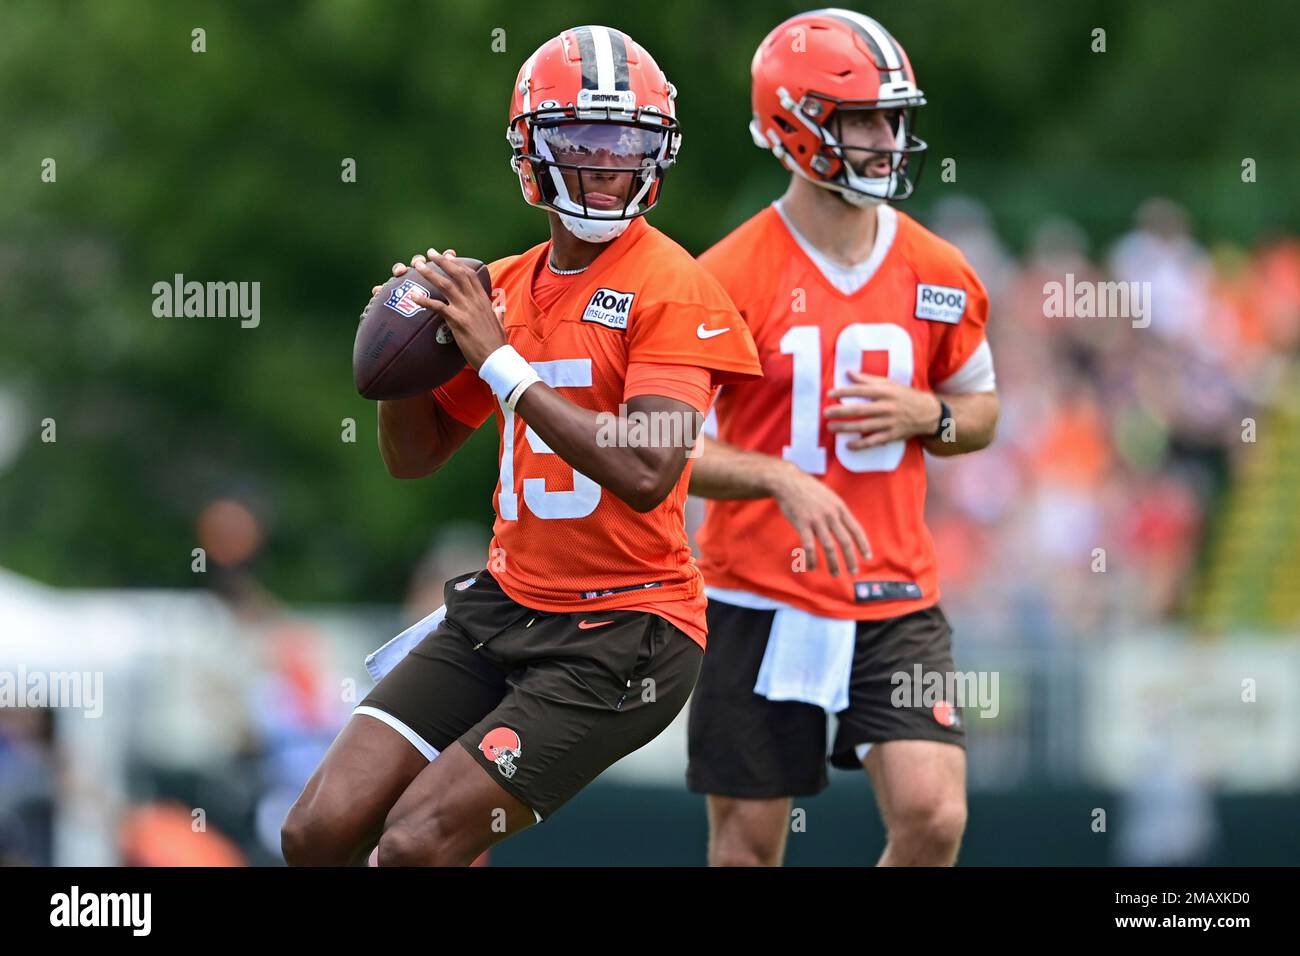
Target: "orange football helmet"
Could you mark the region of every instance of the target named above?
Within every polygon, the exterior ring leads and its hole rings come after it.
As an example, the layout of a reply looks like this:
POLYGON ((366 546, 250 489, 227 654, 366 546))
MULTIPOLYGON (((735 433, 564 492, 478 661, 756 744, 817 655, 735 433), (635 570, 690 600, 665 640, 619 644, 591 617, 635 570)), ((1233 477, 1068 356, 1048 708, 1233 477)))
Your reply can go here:
POLYGON ((749 128, 756 144, 773 152, 786 168, 816 184, 835 191, 854 205, 907 198, 914 190, 927 144, 914 135, 915 110, 926 103, 903 47, 874 19, 849 10, 826 8, 792 17, 775 28, 758 47, 751 65, 753 118, 749 128), (885 150, 843 146, 835 131, 845 110, 897 110, 892 148, 885 150), (870 177, 859 174, 853 163, 853 153, 864 153, 868 162, 884 155, 891 161, 888 175, 870 177))
POLYGON ((529 57, 519 72, 511 102, 507 139, 512 149, 511 167, 517 172, 526 202, 556 211, 568 230, 584 241, 607 242, 624 232, 632 219, 646 213, 658 203, 665 173, 675 160, 682 139, 673 108, 676 90, 647 51, 620 31, 602 26, 581 26, 565 31, 545 43, 529 57))

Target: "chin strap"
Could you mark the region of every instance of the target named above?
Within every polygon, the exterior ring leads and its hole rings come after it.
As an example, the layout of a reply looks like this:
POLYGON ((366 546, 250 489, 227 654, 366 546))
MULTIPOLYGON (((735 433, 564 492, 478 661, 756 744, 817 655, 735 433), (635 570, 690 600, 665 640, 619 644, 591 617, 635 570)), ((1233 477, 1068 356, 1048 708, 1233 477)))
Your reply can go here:
POLYGON ((585 242, 598 243, 609 242, 623 234, 631 223, 632 219, 610 220, 597 220, 580 218, 563 213, 558 213, 560 219, 565 228, 577 238, 585 242))
POLYGON ((833 192, 842 202, 855 208, 869 208, 884 203, 883 199, 838 187, 837 184, 818 183, 833 192))

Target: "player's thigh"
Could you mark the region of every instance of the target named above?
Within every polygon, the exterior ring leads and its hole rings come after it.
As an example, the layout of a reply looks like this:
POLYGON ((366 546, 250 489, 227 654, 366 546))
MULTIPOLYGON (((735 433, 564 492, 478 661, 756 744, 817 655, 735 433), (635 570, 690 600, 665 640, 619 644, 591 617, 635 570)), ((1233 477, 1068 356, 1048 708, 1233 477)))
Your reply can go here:
POLYGON ((287 815, 283 830, 285 855, 290 863, 320 861, 342 862, 367 848, 376 839, 389 810, 429 761, 392 727, 360 715, 353 715, 336 738, 287 815))
POLYGON ((488 775, 459 742, 454 742, 410 783, 387 815, 379 855, 379 865, 467 865, 495 843, 532 825, 537 818, 530 807, 488 775))
POLYGON ((714 866, 748 866, 761 865, 778 866, 782 861, 790 825, 792 799, 788 797, 751 799, 709 795, 707 799, 709 826, 709 865, 714 866))
POLYGON ((966 794, 966 751, 961 747, 951 743, 928 740, 893 740, 873 745, 863 762, 872 782, 886 825, 892 828, 931 819, 939 812, 964 815, 966 794))
POLYGON ((387 817, 380 846, 379 865, 465 865, 499 841, 548 817, 612 764, 657 736, 684 705, 698 673, 700 650, 687 636, 658 619, 636 622, 647 643, 657 645, 651 664, 637 675, 653 676, 657 692, 652 703, 637 695, 611 707, 626 688, 627 680, 592 689, 584 680, 570 683, 574 661, 555 666, 545 662, 534 665, 522 680, 556 697, 544 696, 512 685, 500 704, 461 737, 411 783, 387 817))
POLYGON ((754 829, 783 831, 789 818, 793 798, 785 797, 756 799, 738 798, 716 795, 708 795, 707 802, 710 824, 715 831, 721 833, 733 830, 745 830, 754 829))
POLYGON ((444 622, 378 683, 356 709, 347 726, 291 812, 291 821, 297 827, 347 834, 349 838, 376 840, 389 812, 404 791, 438 755, 484 715, 497 706, 507 690, 502 670, 472 649, 471 639, 444 622))

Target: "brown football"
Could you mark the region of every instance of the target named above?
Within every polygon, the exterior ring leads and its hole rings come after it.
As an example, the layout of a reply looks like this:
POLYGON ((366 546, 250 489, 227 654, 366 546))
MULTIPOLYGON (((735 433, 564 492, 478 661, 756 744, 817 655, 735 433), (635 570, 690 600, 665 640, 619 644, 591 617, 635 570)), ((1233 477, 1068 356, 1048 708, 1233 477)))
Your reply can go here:
MULTIPOLYGON (((446 302, 445 296, 413 268, 401 276, 390 279, 370 301, 362 314, 354 345, 353 362, 354 380, 360 395, 373 400, 389 400, 409 397, 440 386, 456 375, 467 363, 446 323, 429 309, 417 306, 409 296, 418 294, 446 302)), ((459 258, 461 262, 475 270, 485 294, 491 298, 491 280, 487 266, 477 259, 459 258)))

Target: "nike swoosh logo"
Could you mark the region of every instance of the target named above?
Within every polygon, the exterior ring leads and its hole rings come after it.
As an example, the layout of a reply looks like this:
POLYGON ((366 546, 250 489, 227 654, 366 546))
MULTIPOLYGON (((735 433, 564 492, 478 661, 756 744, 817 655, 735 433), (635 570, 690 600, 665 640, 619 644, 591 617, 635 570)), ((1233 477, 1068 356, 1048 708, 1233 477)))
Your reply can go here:
POLYGON ((613 619, 596 622, 590 622, 584 619, 578 623, 578 629, 590 629, 606 625, 613 623, 613 619))
POLYGON ((697 326, 696 333, 700 339, 708 339, 724 333, 730 331, 729 327, 712 330, 706 330, 706 326, 702 323, 697 326))

